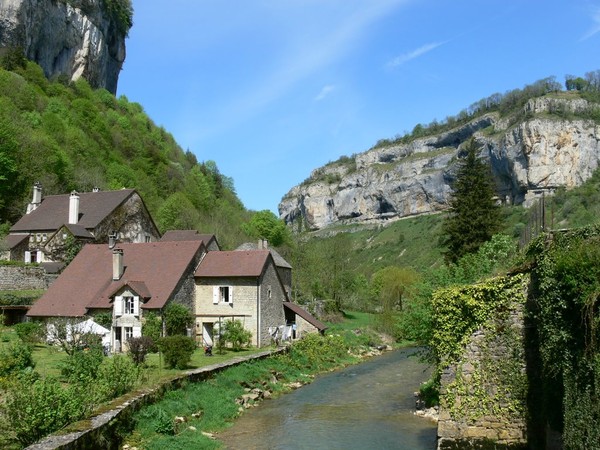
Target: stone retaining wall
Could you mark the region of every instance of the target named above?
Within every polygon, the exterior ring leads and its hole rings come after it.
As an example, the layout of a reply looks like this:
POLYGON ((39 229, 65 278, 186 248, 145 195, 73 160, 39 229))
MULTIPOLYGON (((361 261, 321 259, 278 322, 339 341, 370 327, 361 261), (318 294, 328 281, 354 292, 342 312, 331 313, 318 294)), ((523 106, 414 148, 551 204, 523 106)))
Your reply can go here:
POLYGON ((214 373, 250 360, 262 359, 277 353, 285 352, 288 348, 282 348, 275 350, 271 350, 244 357, 237 357, 229 361, 189 371, 168 381, 156 388, 144 390, 129 394, 114 400, 110 406, 110 410, 88 419, 71 425, 68 429, 77 429, 81 430, 61 435, 52 435, 26 448, 30 450, 53 450, 58 449, 69 450, 92 449, 101 448, 107 450, 118 449, 121 439, 120 430, 129 430, 133 422, 133 414, 145 405, 156 402, 169 390, 180 388, 184 382, 196 382, 205 380, 211 377, 214 373))
POLYGON ((25 266, 7 265, 0 265, 0 290, 27 290, 48 289, 48 281, 45 270, 41 266, 29 265, 25 266))

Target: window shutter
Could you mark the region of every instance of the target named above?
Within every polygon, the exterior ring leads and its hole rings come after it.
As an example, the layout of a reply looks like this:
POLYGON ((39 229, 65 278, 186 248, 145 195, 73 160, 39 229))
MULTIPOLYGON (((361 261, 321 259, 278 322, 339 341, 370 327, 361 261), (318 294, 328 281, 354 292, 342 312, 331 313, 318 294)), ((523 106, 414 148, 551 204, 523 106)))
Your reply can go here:
POLYGON ((218 304, 219 302, 219 294, 220 290, 218 286, 214 286, 213 289, 213 304, 218 304))
POLYGON ((115 316, 121 316, 123 313, 123 301, 122 296, 116 296, 114 302, 114 310, 115 316))
POLYGON ((141 337, 141 327, 136 327, 134 325, 133 329, 133 332, 132 337, 136 338, 137 337, 141 337))
MULTIPOLYGON (((139 307, 140 305, 139 296, 134 296, 133 299, 133 311, 135 316, 139 316, 139 307)), ((135 333, 135 330, 134 331, 135 333)))
POLYGON ((233 286, 229 286, 228 289, 228 299, 230 304, 234 303, 233 302, 233 286))
POLYGON ((38 251, 37 253, 37 257, 36 261, 40 263, 43 262, 43 255, 42 251, 38 251))
POLYGON ((25 251, 25 263, 31 263, 31 252, 29 251, 25 251))

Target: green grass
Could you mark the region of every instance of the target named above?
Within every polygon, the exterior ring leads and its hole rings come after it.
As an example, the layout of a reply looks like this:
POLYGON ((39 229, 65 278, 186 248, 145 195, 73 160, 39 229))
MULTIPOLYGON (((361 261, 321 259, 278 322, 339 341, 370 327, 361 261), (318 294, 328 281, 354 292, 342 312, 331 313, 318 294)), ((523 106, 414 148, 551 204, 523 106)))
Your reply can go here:
POLYGON ((179 390, 168 392, 162 400, 139 411, 135 416, 136 427, 132 434, 127 437, 125 443, 139 448, 163 450, 192 448, 197 449, 210 449, 221 448, 222 444, 202 435, 202 431, 212 433, 220 431, 230 426, 234 419, 240 415, 239 405, 234 401, 244 394, 246 388, 270 389, 276 395, 291 390, 286 384, 293 381, 308 382, 314 374, 356 362, 358 358, 349 355, 347 350, 349 343, 338 338, 321 337, 313 335, 310 339, 301 341, 302 350, 291 349, 291 354, 279 355, 260 360, 247 362, 218 373, 212 379, 202 382, 188 384, 179 390), (175 416, 185 416, 188 422, 177 426, 172 425, 175 416), (195 418, 191 414, 202 412, 201 417, 195 418), (189 430, 190 425, 194 427, 196 431, 189 430))

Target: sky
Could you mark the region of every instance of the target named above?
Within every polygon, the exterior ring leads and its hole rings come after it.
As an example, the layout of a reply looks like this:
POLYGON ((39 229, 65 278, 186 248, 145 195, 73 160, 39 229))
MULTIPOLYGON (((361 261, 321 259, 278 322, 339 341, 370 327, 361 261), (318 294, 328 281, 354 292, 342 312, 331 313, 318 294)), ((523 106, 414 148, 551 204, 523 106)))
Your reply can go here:
POLYGON ((311 171, 344 155, 365 152, 381 139, 403 135, 418 125, 454 116, 482 98, 516 89, 553 75, 564 86, 565 75, 583 76, 600 68, 600 0, 171 0, 133 0, 134 24, 126 41, 127 56, 119 78, 117 94, 140 104, 155 123, 170 132, 181 147, 194 153, 200 161, 214 160, 222 174, 232 178, 239 198, 248 209, 278 211, 278 203, 290 189, 310 176, 311 171))

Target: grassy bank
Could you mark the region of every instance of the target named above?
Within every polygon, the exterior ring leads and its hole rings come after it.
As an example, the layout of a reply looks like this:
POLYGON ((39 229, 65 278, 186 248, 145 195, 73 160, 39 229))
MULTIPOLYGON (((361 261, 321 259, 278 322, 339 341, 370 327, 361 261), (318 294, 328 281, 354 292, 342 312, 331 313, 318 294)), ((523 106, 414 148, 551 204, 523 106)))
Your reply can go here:
POLYGON ((161 401, 139 411, 135 417, 135 427, 130 435, 126 437, 125 443, 138 448, 167 450, 188 448, 203 449, 218 449, 223 445, 213 437, 228 426, 247 408, 259 401, 264 396, 276 396, 309 382, 315 375, 358 362, 364 354, 370 352, 370 346, 379 342, 376 335, 361 327, 358 333, 355 324, 371 321, 369 315, 359 314, 350 314, 348 320, 334 327, 334 332, 326 336, 311 335, 291 346, 288 353, 270 357, 266 359, 244 363, 221 372, 208 381, 188 384, 182 389, 169 392, 161 401))

